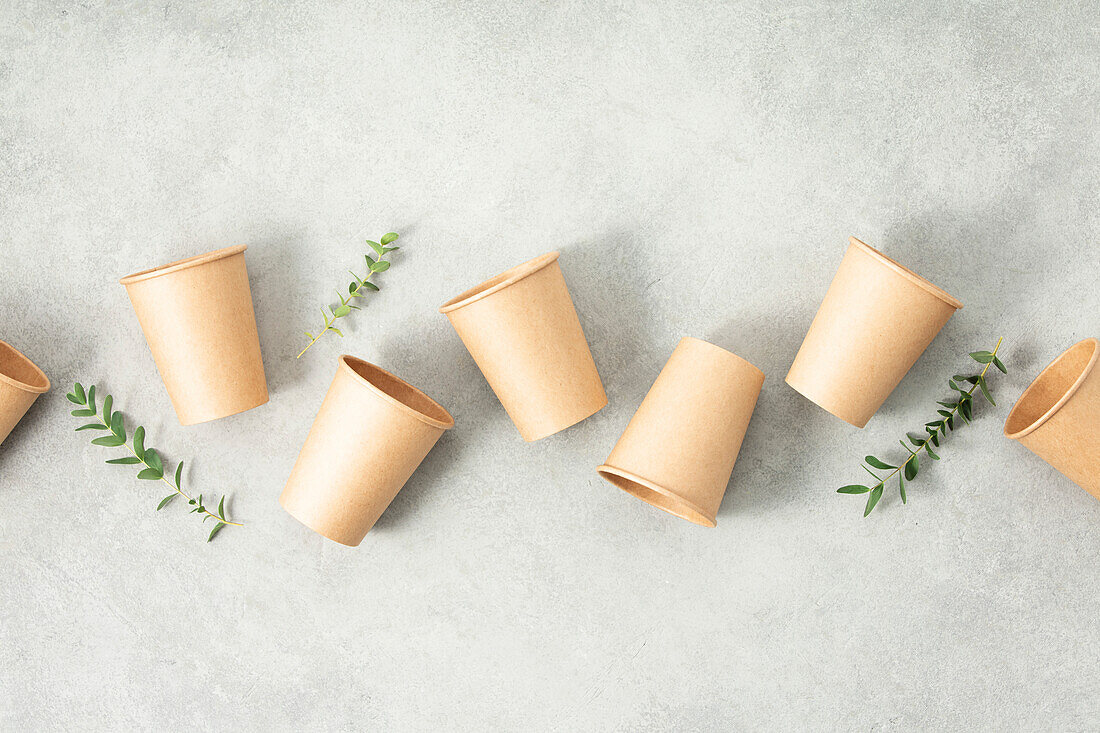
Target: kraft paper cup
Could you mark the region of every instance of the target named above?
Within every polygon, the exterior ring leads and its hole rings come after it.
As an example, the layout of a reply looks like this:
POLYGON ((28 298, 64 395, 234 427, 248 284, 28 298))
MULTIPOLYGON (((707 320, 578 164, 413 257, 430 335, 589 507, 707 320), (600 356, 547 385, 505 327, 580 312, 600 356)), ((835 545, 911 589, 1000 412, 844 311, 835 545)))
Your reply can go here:
POLYGON ((607 459, 596 471, 611 483, 662 510, 704 526, 715 527, 717 514, 764 380, 764 373, 746 360, 705 341, 689 337, 681 340, 607 459))
POLYGON ((1076 343, 1047 366, 1024 392, 1012 409, 1006 421, 1004 432, 1006 436, 1019 442, 1095 497, 1100 500, 1100 369, 1096 366, 1100 357, 1100 342, 1094 337, 1076 343))
POLYGON ((451 415, 427 395, 392 374, 361 359, 345 355, 340 357, 336 374, 279 500, 284 509, 302 524, 333 541, 352 547, 359 544, 446 429, 455 425, 451 415))
POLYGON ((959 300, 860 240, 850 236, 850 245, 785 379, 790 386, 832 414, 861 429, 871 418, 953 314, 962 304, 959 300))
POLYGON ((0 341, 0 444, 4 441, 38 397, 50 389, 50 383, 43 371, 16 349, 4 341, 0 341))
POLYGON ((552 435, 596 413, 607 404, 607 398, 558 263, 559 252, 552 252, 517 266, 448 301, 438 310, 447 316, 525 441, 533 441, 552 435))
POLYGON ((200 423, 239 413, 266 403, 268 395, 244 254, 246 246, 240 245, 207 253, 127 276, 119 281, 125 286, 179 420, 184 425, 200 423))

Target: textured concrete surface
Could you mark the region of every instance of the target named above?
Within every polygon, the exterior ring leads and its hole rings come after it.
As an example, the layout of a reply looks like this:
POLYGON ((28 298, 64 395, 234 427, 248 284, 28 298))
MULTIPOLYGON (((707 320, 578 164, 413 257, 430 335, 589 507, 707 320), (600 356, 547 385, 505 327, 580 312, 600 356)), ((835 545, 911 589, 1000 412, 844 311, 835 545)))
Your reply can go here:
POLYGON ((1095 730, 1100 724, 1100 504, 1000 432, 1009 406, 1043 365, 1075 340, 1100 333, 1100 91, 1100 11, 1093 2, 889 3, 486 2, 306 3, 2 3, 0 18, 0 335, 34 358, 56 383, 0 450, 0 729, 215 730, 1095 730), (275 502, 343 350, 384 364, 448 405, 458 420, 360 548, 348 551, 302 528, 275 502), (660 512, 599 480, 593 468, 603 460, 681 334, 703 336, 755 362, 769 375, 715 530, 703 529, 660 512), (484 278, 548 249, 558 250, 612 403, 595 418, 539 444, 523 444, 436 306, 484 278), (851 233, 924 273, 966 303, 865 431, 843 424, 794 393, 782 380, 851 233), (178 425, 118 278, 132 271, 231 243, 245 243, 272 398, 266 407, 188 429, 178 425), (949 376, 1003 334, 1011 374, 990 379, 1001 402, 956 436, 910 489, 908 507, 892 494, 864 521, 861 499, 835 495, 835 487, 861 478, 858 459, 869 452, 897 457, 897 438, 926 421, 949 376), (154 513, 160 493, 73 430, 64 388, 75 379, 98 382, 172 460, 189 459, 188 484, 207 494, 225 491, 245 529, 227 529, 213 544, 180 506, 154 513), (329 339, 295 362, 302 336, 373 237, 394 228, 406 246, 343 341, 329 339))

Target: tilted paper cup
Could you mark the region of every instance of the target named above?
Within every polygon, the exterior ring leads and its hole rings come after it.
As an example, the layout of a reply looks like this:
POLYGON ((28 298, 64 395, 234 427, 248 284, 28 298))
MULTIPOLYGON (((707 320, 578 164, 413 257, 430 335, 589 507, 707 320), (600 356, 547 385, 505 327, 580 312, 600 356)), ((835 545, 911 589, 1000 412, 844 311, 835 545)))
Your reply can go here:
POLYGON ((269 401, 244 254, 246 246, 238 245, 182 260, 127 276, 120 281, 125 286, 179 420, 184 425, 200 423, 235 414, 261 405, 269 401))
POLYGON ((1023 393, 1009 414, 1004 429, 1005 436, 1018 441, 1095 497, 1100 500, 1100 367, 1096 366, 1100 358, 1100 342, 1094 337, 1076 343, 1047 366, 1023 393))
POLYGON ((849 247, 787 375, 786 383, 829 412, 860 428, 866 424, 962 303, 941 289, 852 236, 849 247))
POLYGON ((0 443, 2 443, 38 397, 50 389, 50 382, 44 373, 24 355, 4 341, 0 341, 0 443))
POLYGON ((707 342, 689 337, 680 341, 606 461, 597 470, 609 482, 660 509, 700 525, 712 528, 764 380, 764 373, 744 359, 707 342))
POLYGON ((531 442, 552 435, 596 413, 608 402, 558 262, 559 253, 551 252, 511 269, 454 298, 438 309, 445 313, 524 439, 531 442))
POLYGON ((288 513, 315 532, 344 545, 357 547, 445 430, 455 425, 451 415, 427 395, 390 373, 363 360, 345 355, 340 358, 337 372, 311 428, 279 501, 288 513))

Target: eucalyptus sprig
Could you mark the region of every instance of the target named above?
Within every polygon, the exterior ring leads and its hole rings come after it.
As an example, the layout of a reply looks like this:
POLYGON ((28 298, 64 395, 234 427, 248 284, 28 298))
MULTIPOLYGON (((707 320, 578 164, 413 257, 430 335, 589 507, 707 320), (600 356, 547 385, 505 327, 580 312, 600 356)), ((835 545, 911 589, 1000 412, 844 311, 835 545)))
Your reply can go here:
POLYGON ((396 246, 387 246, 400 237, 397 233, 391 232, 384 235, 378 243, 367 239, 367 243, 374 251, 378 259, 374 259, 369 255, 364 255, 368 267, 368 271, 365 278, 361 278, 349 270, 354 280, 349 284, 347 298, 340 290, 335 291, 341 304, 336 307, 330 307, 327 313, 324 306, 320 308, 324 322, 324 328, 316 334, 306 331, 305 335, 311 340, 297 356, 298 359, 327 332, 332 331, 342 338, 344 333, 334 325, 336 320, 346 316, 353 310, 360 310, 359 306, 354 305, 353 300, 357 298, 364 298, 363 290, 379 291, 380 287, 369 281, 376 272, 383 272, 389 269, 391 263, 383 258, 387 253, 400 249, 396 246))
POLYGON ((225 525, 244 526, 227 519, 224 508, 225 495, 221 497, 216 513, 203 504, 203 496, 192 497, 182 489, 183 461, 179 462, 174 473, 174 483, 165 477, 165 466, 157 450, 144 445, 145 429, 139 425, 134 431, 131 444, 127 443, 127 432, 122 412, 112 410, 114 400, 110 394, 105 397, 101 414, 97 413, 95 385, 89 386, 87 390, 78 382, 66 398, 81 408, 71 411, 73 416, 88 418, 97 418, 98 422, 91 422, 78 427, 75 431, 90 430, 109 431, 108 435, 92 439, 92 444, 108 447, 125 446, 133 455, 107 460, 107 464, 124 465, 144 465, 136 477, 143 480, 162 480, 174 491, 159 502, 156 511, 161 510, 179 495, 192 507, 189 513, 202 514, 202 520, 215 519, 216 523, 208 537, 207 542, 211 541, 225 525))
POLYGON ((933 447, 938 448, 949 432, 955 430, 957 417, 968 425, 973 417, 973 397, 977 389, 992 406, 996 404, 986 382, 986 373, 991 365, 995 366, 1003 373, 1007 373, 1006 367, 997 355, 1003 339, 999 339, 993 351, 979 351, 970 353, 970 357, 984 366, 979 374, 970 376, 956 375, 949 380, 949 386, 956 394, 953 399, 936 402, 942 407, 937 410, 940 419, 926 423, 924 427, 926 435, 915 437, 910 433, 906 436, 915 449, 910 448, 904 441, 899 441, 910 455, 900 466, 892 465, 871 455, 865 457, 866 466, 860 466, 876 479, 874 486, 855 484, 839 488, 836 493, 849 494, 869 494, 864 513, 864 518, 874 509, 882 495, 886 483, 896 476, 898 488, 902 502, 906 503, 905 481, 911 481, 917 476, 920 469, 919 454, 923 451, 934 460, 940 460, 933 447), (872 469, 893 471, 884 477, 875 473, 872 469), (970 389, 964 389, 960 384, 970 384, 970 389))

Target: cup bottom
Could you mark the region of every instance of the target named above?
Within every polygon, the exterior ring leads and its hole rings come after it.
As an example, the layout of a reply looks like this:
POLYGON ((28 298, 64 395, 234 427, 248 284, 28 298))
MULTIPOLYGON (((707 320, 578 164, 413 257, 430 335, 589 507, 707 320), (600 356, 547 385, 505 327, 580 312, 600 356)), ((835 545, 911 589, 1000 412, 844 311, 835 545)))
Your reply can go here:
POLYGON ((705 527, 715 527, 717 523, 714 516, 708 514, 691 502, 684 499, 672 491, 638 475, 609 465, 604 464, 597 468, 597 472, 606 480, 626 492, 661 510, 705 527))

